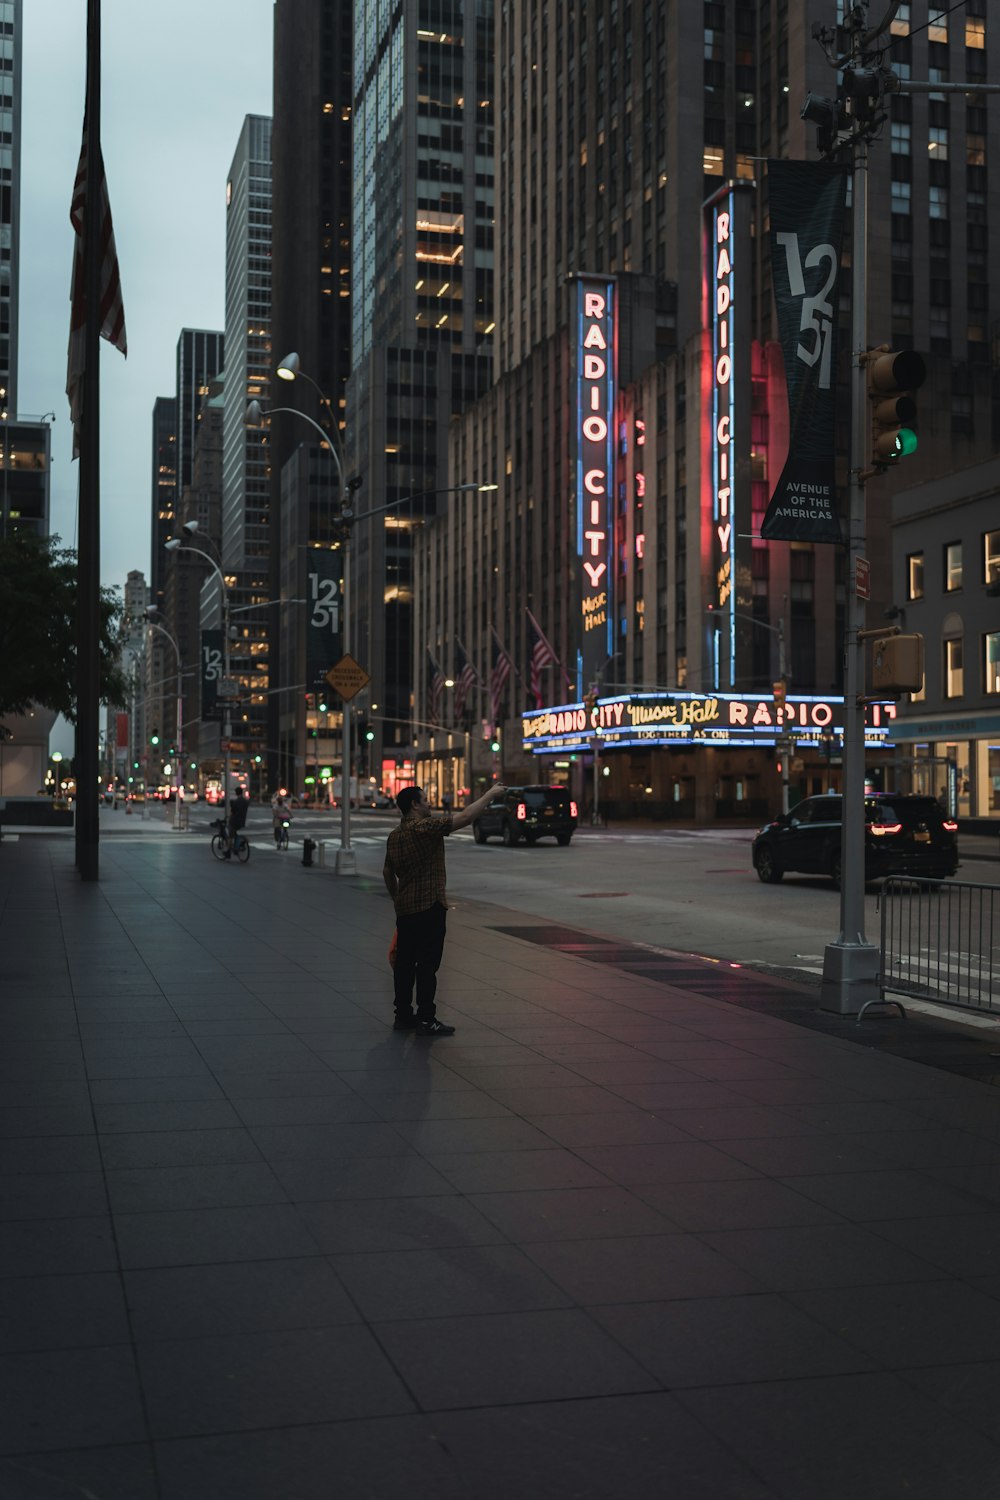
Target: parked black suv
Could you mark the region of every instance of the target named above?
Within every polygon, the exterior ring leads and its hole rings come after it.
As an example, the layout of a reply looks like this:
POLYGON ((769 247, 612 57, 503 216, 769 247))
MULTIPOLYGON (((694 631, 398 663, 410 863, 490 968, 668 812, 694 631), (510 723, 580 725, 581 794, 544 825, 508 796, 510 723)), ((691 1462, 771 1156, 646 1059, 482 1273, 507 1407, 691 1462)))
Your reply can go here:
MULTIPOLYGON (((910 875, 922 878, 943 879, 954 875, 958 866, 957 827, 936 799, 925 796, 878 793, 865 796, 865 882, 892 875, 910 875)), ((790 813, 780 815, 757 834, 752 847, 753 864, 762 883, 777 883, 787 871, 827 875, 839 886, 841 873, 842 797, 830 794, 805 798, 790 813)))
POLYGON ((484 844, 490 837, 499 835, 506 846, 516 845, 522 838, 531 846, 540 838, 552 835, 560 845, 568 845, 577 826, 578 816, 577 805, 564 786, 530 785, 517 787, 508 787, 503 796, 492 801, 472 824, 475 843, 484 844))

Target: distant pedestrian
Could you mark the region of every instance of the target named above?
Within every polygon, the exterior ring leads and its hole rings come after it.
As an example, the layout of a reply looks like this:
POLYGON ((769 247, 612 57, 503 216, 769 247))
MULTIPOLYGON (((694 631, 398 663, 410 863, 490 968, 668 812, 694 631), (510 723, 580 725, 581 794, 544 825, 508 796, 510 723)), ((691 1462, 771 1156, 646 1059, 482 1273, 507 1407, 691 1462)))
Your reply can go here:
POLYGON ((496 782, 483 796, 458 812, 434 816, 419 787, 404 787, 395 800, 402 817, 399 825, 388 835, 383 877, 396 911, 397 946, 394 973, 395 1031, 416 1030, 417 1036, 440 1037, 452 1035, 456 1029, 436 1019, 435 1001, 437 974, 443 954, 447 912, 444 838, 456 830, 468 826, 493 798, 503 794, 507 788, 496 782), (416 1016, 412 1010, 414 985, 416 989, 416 1016))
POLYGON ((273 832, 275 844, 280 845, 282 841, 282 830, 291 820, 292 811, 287 788, 281 787, 276 792, 271 801, 273 832))
POLYGON ((445 813, 450 813, 452 809, 452 794, 449 792, 444 792, 442 799, 442 807, 445 813))

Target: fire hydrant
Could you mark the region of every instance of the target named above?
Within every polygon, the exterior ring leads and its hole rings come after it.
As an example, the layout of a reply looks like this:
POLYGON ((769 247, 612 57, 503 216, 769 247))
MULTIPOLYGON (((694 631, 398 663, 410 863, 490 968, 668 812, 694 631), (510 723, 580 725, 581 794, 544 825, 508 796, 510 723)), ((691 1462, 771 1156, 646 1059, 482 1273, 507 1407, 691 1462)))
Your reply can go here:
POLYGON ((312 855, 317 846, 316 841, 306 838, 303 842, 302 864, 306 867, 311 867, 313 862, 312 855))

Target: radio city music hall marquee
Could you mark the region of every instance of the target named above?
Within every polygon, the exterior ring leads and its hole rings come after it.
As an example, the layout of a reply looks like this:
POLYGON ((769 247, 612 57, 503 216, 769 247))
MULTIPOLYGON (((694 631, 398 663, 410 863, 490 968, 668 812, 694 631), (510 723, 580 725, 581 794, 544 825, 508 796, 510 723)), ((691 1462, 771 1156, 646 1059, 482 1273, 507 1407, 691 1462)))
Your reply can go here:
POLYGON ((580 276, 576 283, 577 333, 576 357, 577 545, 580 571, 581 607, 579 665, 584 686, 598 679, 612 650, 612 595, 615 389, 617 377, 616 286, 606 278, 580 276))
MULTIPOLYGON (((843 699, 838 697, 790 696, 781 704, 768 695, 700 694, 631 694, 601 699, 591 711, 582 704, 562 705, 521 716, 524 747, 538 754, 587 750, 597 736, 603 748, 651 745, 773 746, 780 741, 819 745, 843 737, 843 699)), ((890 730, 896 711, 894 703, 875 703, 867 708, 865 739, 869 749, 891 745, 890 730)))

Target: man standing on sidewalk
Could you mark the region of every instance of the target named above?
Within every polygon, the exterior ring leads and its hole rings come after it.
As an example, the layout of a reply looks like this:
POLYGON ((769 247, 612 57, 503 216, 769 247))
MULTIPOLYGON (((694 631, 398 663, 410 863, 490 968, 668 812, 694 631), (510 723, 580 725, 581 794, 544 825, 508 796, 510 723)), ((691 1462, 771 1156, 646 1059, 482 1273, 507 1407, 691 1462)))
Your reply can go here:
POLYGON ((403 819, 388 837, 383 877, 396 911, 397 949, 394 976, 395 1014, 394 1031, 416 1030, 417 1036, 440 1037, 454 1034, 455 1028, 438 1021, 435 1010, 436 976, 442 958, 446 926, 446 871, 443 839, 453 831, 468 826, 489 802, 507 789, 497 782, 483 796, 458 812, 434 817, 419 787, 405 787, 395 800, 403 819), (412 1010, 414 982, 416 986, 416 1016, 412 1010))

